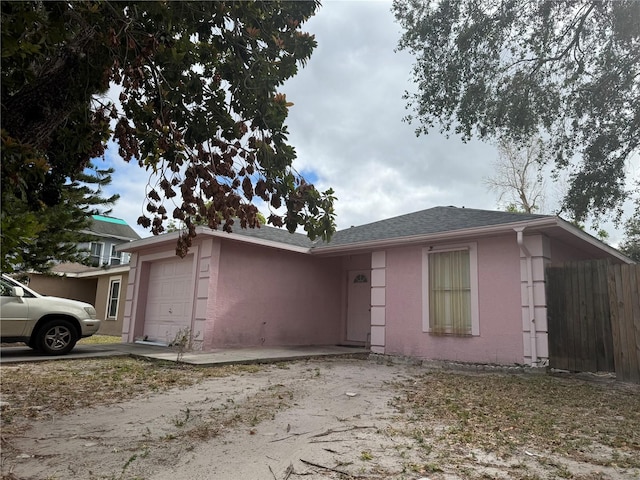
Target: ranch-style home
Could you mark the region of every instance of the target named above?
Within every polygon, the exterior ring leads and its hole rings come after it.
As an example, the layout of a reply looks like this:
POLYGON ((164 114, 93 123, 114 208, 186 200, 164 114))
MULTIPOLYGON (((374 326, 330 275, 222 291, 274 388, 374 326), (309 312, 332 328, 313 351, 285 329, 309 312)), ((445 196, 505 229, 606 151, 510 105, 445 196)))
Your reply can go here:
POLYGON ((180 333, 191 332, 200 349, 269 345, 367 345, 374 353, 461 362, 546 365, 548 358, 547 324, 544 273, 547 264, 586 259, 608 259, 614 263, 633 263, 626 256, 556 216, 488 211, 448 206, 429 209, 339 231, 329 243, 311 241, 305 236, 266 226, 253 230, 238 230, 231 234, 201 227, 186 258, 175 256, 177 232, 138 240, 118 248, 131 254, 123 327, 123 342, 147 341, 168 344, 180 333))

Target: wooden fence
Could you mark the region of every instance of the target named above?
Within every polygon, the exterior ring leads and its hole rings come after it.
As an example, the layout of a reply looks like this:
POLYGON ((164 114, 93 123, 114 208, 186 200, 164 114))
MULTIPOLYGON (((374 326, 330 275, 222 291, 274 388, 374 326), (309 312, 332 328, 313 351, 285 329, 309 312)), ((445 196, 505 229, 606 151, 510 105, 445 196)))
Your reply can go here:
POLYGON ((608 279, 610 302, 610 317, 613 340, 616 377, 620 380, 636 383, 640 383, 640 265, 609 265, 608 270, 608 279))
POLYGON ((602 260, 592 261, 569 262, 558 266, 551 266, 546 268, 546 281, 549 355, 550 367, 573 371, 595 371, 615 372, 618 379, 622 381, 640 383, 640 265, 614 265, 602 260))

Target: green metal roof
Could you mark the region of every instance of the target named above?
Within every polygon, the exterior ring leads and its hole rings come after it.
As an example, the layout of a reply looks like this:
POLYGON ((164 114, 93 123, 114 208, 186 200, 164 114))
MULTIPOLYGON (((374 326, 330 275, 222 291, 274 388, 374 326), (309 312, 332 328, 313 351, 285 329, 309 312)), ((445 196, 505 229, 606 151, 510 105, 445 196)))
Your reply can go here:
POLYGON ((102 216, 103 215, 92 215, 92 218, 96 220, 111 223, 122 225, 127 225, 127 223, 123 220, 118 218, 102 216))

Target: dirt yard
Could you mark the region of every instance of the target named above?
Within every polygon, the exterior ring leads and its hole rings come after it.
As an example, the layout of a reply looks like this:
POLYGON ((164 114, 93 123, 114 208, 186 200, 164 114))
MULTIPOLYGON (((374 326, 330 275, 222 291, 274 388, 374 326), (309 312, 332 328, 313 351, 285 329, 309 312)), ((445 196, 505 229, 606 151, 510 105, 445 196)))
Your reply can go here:
POLYGON ((449 479, 640 479, 640 387, 524 373, 477 373, 356 359, 313 360, 271 365, 203 369, 120 358, 2 366, 2 479, 160 480, 264 479, 449 479))

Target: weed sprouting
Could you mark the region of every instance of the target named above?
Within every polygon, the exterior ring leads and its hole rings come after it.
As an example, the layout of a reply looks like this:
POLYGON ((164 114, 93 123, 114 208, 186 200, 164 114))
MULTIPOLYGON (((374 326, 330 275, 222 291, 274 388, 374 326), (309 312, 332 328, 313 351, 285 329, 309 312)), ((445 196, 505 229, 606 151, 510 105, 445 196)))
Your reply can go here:
POLYGON ((174 425, 179 428, 183 427, 189 420, 191 417, 191 412, 190 410, 187 406, 184 411, 182 409, 183 415, 181 416, 176 416, 173 421, 174 425))

